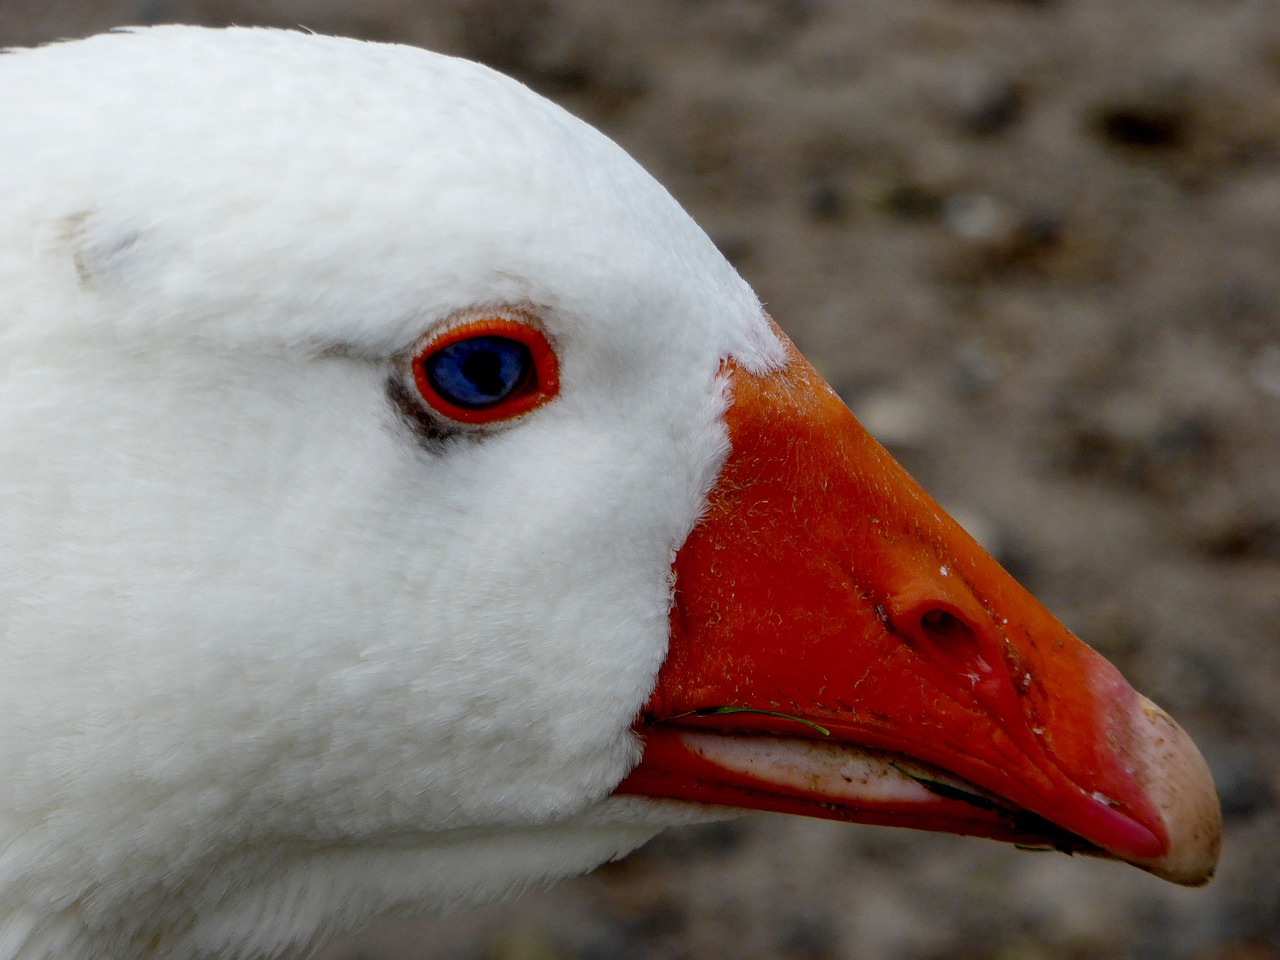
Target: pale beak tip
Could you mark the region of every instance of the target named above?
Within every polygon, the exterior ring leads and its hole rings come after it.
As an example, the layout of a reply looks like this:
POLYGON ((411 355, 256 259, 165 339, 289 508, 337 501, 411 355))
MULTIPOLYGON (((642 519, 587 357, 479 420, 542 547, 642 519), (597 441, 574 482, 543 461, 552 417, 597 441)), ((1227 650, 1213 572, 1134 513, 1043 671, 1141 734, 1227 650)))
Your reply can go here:
POLYGON ((1134 863, 1163 879, 1185 886, 1201 886, 1212 880, 1220 852, 1222 823, 1219 799, 1208 765, 1188 735, 1164 710, 1141 696, 1134 714, 1136 755, 1151 801, 1163 820, 1168 836, 1168 848, 1162 856, 1134 863))

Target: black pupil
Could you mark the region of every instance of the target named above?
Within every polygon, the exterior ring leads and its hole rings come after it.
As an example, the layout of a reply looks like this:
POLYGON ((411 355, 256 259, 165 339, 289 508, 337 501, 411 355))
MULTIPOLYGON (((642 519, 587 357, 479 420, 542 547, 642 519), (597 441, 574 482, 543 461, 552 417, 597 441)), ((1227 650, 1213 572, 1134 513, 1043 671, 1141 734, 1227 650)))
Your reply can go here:
POLYGON ((479 351, 472 353, 463 360, 461 367, 462 374, 481 393, 495 397, 503 394, 507 387, 502 377, 503 371, 502 359, 494 351, 479 351))
POLYGON ((451 343, 423 359, 423 369, 432 388, 444 399, 460 407, 471 409, 482 409, 496 405, 519 391, 530 382, 533 363, 529 348, 520 341, 498 336, 479 336, 451 343))

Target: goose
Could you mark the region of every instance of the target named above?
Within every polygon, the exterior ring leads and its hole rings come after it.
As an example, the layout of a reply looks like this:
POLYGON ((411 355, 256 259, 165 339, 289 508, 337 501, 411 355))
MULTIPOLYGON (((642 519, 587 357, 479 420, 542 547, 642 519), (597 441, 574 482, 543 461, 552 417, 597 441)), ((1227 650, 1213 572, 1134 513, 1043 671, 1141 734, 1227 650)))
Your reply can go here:
POLYGON ((294 955, 397 910, 453 910, 587 870, 629 852, 666 827, 757 809, 958 833, 1109 857, 1185 885, 1206 882, 1215 865, 1221 821, 1212 780, 1190 737, 1023 591, 865 432, 678 203, 610 140, 517 83, 477 64, 414 49, 283 31, 172 26, 132 29, 0 56, 0 493, 0 956, 3 960, 240 959, 294 955))

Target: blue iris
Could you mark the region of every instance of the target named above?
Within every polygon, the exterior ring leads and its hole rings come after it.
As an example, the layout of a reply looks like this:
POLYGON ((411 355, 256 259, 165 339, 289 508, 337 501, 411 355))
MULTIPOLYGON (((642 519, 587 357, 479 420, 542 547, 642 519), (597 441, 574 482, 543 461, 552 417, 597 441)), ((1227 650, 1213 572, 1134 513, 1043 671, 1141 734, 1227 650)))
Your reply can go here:
POLYGON ((425 374, 430 385, 445 400, 461 408, 482 409, 496 405, 513 394, 527 381, 533 366, 532 356, 527 346, 518 341, 498 336, 479 336, 455 342, 431 354, 422 361, 425 374))

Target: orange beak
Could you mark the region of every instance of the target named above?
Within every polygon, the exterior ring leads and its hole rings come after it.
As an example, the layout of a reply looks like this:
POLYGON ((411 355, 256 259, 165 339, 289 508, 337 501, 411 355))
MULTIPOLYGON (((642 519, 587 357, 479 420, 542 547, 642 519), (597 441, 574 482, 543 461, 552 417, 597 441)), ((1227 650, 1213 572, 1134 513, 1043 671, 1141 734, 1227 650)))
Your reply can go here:
POLYGON ((703 518, 678 553, 669 653, 636 727, 645 742, 644 756, 617 792, 973 835, 1115 857, 1181 884, 1201 884, 1213 876, 1222 828, 1217 795, 1201 754, 1171 718, 1133 690, 1113 667, 1060 624, 963 531, 864 430, 811 366, 788 343, 789 361, 783 369, 760 377, 729 364, 732 401, 726 416, 732 447, 703 518))

